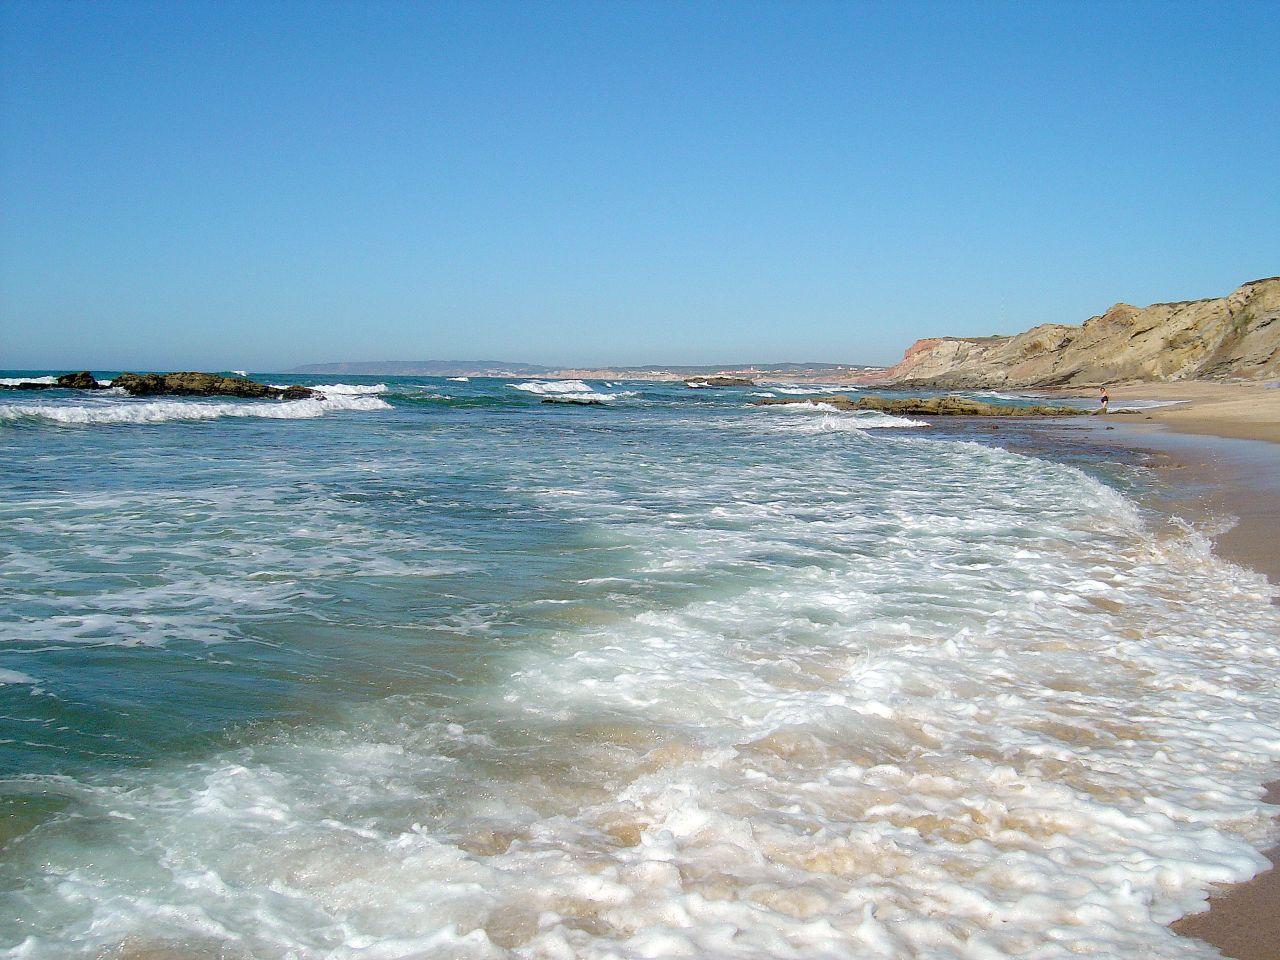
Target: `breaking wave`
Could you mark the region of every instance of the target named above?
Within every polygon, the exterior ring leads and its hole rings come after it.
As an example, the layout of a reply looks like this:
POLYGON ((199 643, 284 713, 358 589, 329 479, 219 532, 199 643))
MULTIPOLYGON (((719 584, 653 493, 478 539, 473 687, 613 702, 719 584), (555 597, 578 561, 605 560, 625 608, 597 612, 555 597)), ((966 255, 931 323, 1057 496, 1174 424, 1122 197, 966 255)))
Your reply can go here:
POLYGON ((213 420, 230 417, 280 419, 312 419, 337 411, 369 411, 389 408, 388 404, 376 397, 337 394, 331 397, 279 402, 215 402, 168 400, 90 404, 0 404, 0 421, 42 420, 60 425, 147 424, 174 421, 192 421, 213 420))
POLYGON ((814 395, 858 391, 859 387, 852 385, 842 385, 780 386, 771 386, 767 388, 778 393, 790 395, 814 395))
POLYGON ((833 405, 824 403, 770 405, 759 409, 777 413, 786 413, 800 415, 787 423, 787 427, 802 433, 818 433, 885 428, 924 427, 929 425, 925 422, 871 410, 843 411, 833 405))
POLYGON ((581 380, 566 380, 562 381, 532 381, 508 384, 514 389, 540 396, 562 397, 568 399, 597 400, 605 402, 636 395, 634 391, 627 391, 616 393, 606 393, 600 392, 581 380))
POLYGON ((384 382, 373 385, 358 385, 339 383, 318 385, 311 388, 326 394, 361 395, 374 395, 388 392, 388 386, 384 382))

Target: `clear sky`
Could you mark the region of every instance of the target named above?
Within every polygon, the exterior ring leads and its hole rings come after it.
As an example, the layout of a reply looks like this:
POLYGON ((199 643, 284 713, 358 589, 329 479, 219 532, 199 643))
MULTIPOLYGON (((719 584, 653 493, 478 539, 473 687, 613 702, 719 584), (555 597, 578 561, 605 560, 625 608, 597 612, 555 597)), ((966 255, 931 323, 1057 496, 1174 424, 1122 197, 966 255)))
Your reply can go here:
POLYGON ((1119 300, 1141 303, 1222 295, 1242 282, 1280 271, 1280 3, 541 3, 139 3, 6 0, 0 11, 0 368, 278 368, 329 360, 495 358, 556 364, 797 360, 888 362, 918 336, 1011 332, 1044 321, 1078 322, 1119 300))

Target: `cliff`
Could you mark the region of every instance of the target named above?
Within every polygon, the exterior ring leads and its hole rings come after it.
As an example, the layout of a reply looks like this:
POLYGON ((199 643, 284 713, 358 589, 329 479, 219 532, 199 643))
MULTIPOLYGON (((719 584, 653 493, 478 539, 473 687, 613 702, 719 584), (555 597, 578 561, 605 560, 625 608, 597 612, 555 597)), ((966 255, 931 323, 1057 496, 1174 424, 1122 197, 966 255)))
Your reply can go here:
POLYGON ((975 338, 938 338, 919 340, 908 349, 902 361, 870 379, 876 383, 953 389, 1080 386, 1138 380, 1263 379, 1280 376, 1280 276, 1248 282, 1226 297, 1137 307, 1121 303, 1077 326, 1045 324, 1016 335, 975 338))

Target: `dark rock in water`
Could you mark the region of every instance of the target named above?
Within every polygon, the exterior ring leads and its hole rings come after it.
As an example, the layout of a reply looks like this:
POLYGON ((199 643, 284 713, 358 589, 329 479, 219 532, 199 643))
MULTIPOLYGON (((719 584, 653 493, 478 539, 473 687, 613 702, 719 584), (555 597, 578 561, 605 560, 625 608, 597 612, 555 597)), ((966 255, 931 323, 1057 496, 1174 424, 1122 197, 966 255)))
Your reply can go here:
POLYGON ((684 382, 687 387, 694 388, 719 387, 747 387, 755 385, 754 381, 747 378, 720 376, 702 377, 688 378, 684 382))
POLYGON ((196 372, 178 372, 162 374, 145 374, 123 373, 114 379, 112 385, 134 396, 176 395, 181 396, 227 396, 258 399, 304 399, 322 395, 313 390, 302 386, 274 387, 243 378, 196 372))
POLYGON ((841 410, 870 410, 893 415, 999 417, 1050 417, 1082 415, 1086 412, 1078 408, 1043 405, 1017 406, 988 403, 955 396, 891 399, 877 396, 861 397, 856 400, 847 395, 832 395, 801 398, 772 398, 757 400, 753 405, 764 406, 803 403, 829 405, 841 410))
POLYGON ((56 377, 56 387, 70 389, 84 389, 88 390, 105 389, 104 385, 98 382, 89 371, 81 371, 62 375, 56 377))
MULTIPOLYGON (((161 374, 144 374, 122 373, 109 384, 135 396, 177 395, 182 396, 224 396, 294 400, 322 396, 317 391, 301 386, 273 387, 243 378, 196 372, 182 372, 161 374)), ((97 381, 88 370, 58 376, 53 383, 26 381, 0 387, 4 389, 23 390, 71 389, 84 390, 106 390, 108 385, 97 381)))
POLYGON ((75 389, 95 390, 106 389, 105 385, 98 382, 88 370, 79 372, 60 375, 55 378, 55 382, 51 383, 32 381, 24 381, 14 384, 0 385, 0 389, 24 390, 75 389))
POLYGON ((590 399, 563 397, 544 397, 540 402, 546 404, 557 404, 587 406, 605 406, 604 402, 598 399, 590 399))

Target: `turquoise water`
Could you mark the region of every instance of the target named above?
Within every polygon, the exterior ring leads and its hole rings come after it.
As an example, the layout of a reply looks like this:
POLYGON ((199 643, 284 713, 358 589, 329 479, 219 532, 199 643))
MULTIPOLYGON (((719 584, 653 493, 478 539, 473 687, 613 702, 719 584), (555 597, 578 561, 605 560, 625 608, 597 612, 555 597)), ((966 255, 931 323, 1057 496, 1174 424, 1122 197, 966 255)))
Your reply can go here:
POLYGON ((1067 443, 1020 426, 999 436, 968 424, 929 426, 882 415, 750 408, 752 396, 802 387, 690 390, 678 384, 265 376, 266 381, 328 384, 325 401, 148 400, 64 392, 1 393, 0 604, 0 947, 6 956, 354 957, 877 956, 1070 956, 1086 941, 1106 951, 1211 956, 1162 926, 1201 902, 1209 883, 1251 875, 1269 832, 1258 789, 1280 759, 1280 700, 1271 688, 1280 624, 1267 583, 1214 557, 1202 535, 1139 507, 1140 472, 1084 450, 1070 466, 1035 454, 1067 443), (601 407, 542 404, 547 395, 601 400, 601 407))

